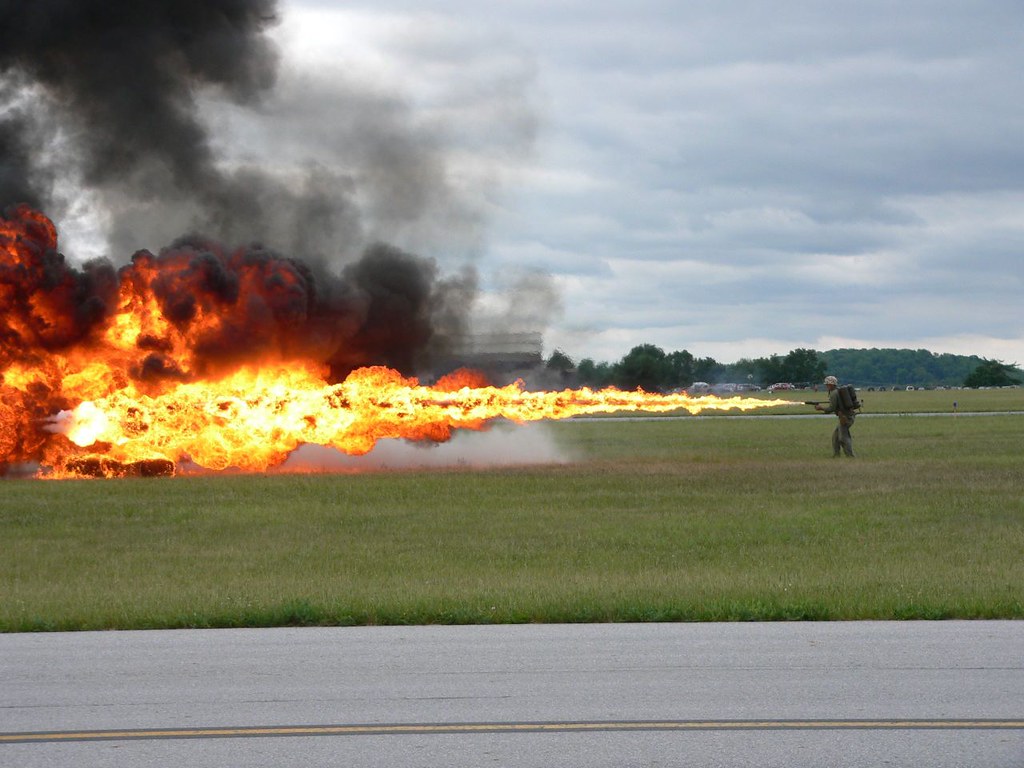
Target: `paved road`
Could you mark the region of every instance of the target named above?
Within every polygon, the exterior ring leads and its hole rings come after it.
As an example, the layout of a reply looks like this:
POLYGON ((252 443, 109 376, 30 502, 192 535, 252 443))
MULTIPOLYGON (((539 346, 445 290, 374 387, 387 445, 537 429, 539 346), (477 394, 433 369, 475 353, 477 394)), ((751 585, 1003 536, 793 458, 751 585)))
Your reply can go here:
POLYGON ((518 626, 329 628, 0 635, 0 766, 408 766, 881 766, 1024 766, 1024 622, 854 622, 846 623, 543 625, 518 626))

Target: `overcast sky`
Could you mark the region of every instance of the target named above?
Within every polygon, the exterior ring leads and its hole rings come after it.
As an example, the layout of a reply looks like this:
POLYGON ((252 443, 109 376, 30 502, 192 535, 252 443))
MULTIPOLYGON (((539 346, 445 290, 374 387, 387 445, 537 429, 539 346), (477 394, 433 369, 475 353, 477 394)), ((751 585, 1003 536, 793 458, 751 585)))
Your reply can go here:
POLYGON ((727 362, 809 348, 909 347, 1024 362, 1024 5, 1018 0, 862 2, 574 1, 375 0, 368 2, 281 0, 281 23, 271 32, 282 50, 278 92, 260 111, 209 109, 226 151, 264 165, 339 162, 341 144, 358 148, 361 177, 377 176, 359 226, 362 233, 438 259, 446 271, 474 264, 483 290, 481 307, 498 313, 510 295, 544 332, 546 353, 558 347, 571 357, 613 361, 646 342, 727 362))

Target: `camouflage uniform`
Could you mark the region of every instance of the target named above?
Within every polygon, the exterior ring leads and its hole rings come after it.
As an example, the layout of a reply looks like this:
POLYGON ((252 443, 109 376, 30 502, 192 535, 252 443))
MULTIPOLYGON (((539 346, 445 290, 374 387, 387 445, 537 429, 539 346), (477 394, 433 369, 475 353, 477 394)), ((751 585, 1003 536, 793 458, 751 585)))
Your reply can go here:
POLYGON ((828 392, 829 401, 827 406, 821 409, 825 413, 836 413, 839 423, 832 435, 833 457, 839 457, 841 448, 848 457, 854 457, 852 437, 850 430, 855 420, 855 412, 844 408, 841 401, 838 387, 834 387, 828 392))

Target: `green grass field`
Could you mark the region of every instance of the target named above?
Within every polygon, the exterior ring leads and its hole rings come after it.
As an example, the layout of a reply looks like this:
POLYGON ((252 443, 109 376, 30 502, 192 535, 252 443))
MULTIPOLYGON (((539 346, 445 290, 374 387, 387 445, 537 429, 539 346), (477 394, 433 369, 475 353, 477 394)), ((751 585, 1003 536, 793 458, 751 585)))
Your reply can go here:
MULTIPOLYGON (((548 424, 545 429, 571 459, 567 463, 520 467, 318 475, 216 476, 91 481, 0 480, 0 631, 323 624, 848 619, 1024 618, 1024 415, 903 416, 912 411, 975 411, 1022 410, 1022 390, 864 393, 868 412, 891 413, 856 421, 857 460, 831 459, 832 417, 781 419, 718 417, 626 421, 599 419, 548 424)), ((785 406, 774 411, 809 413, 810 407, 785 406)))

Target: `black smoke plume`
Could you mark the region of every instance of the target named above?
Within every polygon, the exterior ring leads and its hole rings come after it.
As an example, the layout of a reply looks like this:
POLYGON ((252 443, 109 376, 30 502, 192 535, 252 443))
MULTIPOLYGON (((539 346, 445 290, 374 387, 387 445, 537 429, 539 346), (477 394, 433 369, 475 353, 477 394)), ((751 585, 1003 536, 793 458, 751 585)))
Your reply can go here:
POLYGON ((465 291, 474 291, 471 276, 440 280, 434 262, 385 245, 375 246, 337 275, 317 274, 307 264, 256 245, 230 249, 217 242, 197 237, 183 238, 156 254, 141 250, 119 270, 105 260, 94 260, 80 267, 69 264, 57 248, 57 229, 41 214, 22 204, 0 213, 0 373, 14 363, 30 365, 45 352, 68 352, 100 346, 100 337, 122 305, 152 296, 159 314, 184 338, 188 349, 172 349, 172 340, 166 336, 141 335, 135 344, 137 364, 124 373, 141 382, 207 376, 247 363, 299 360, 328 364, 330 381, 340 381, 356 367, 385 364, 408 374, 428 366, 430 353, 444 353, 442 328, 449 331, 451 305, 465 291))
MULTIPOLYGON (((0 5, 0 77, 4 78, 8 98, 31 93, 38 109, 47 108, 72 145, 86 187, 127 184, 154 197, 159 191, 147 186, 166 180, 180 193, 194 196, 218 214, 237 191, 217 169, 206 131, 197 116, 196 93, 199 87, 215 87, 235 100, 249 103, 274 84, 278 55, 263 33, 276 19, 276 0, 1 0, 0 5)), ((0 129, 4 149, 0 203, 47 202, 54 193, 26 159, 26 147, 44 153, 47 136, 32 132, 32 123, 17 114, 5 114, 0 129)))
MULTIPOLYGON (((183 328, 191 323, 200 301, 212 302, 234 319, 196 337, 196 371, 277 346, 283 355, 308 347, 340 377, 359 365, 386 364, 411 374, 430 368, 430 354, 445 350, 465 328, 465 318, 476 283, 471 273, 441 280, 434 261, 379 243, 353 252, 344 235, 363 234, 351 177, 320 165, 308 169, 300 184, 286 183, 258 167, 226 164, 219 156, 202 116, 201 94, 222 96, 239 105, 254 107, 270 95, 278 75, 279 54, 267 34, 278 18, 277 0, 0 0, 0 211, 25 202, 59 220, 72 204, 59 179, 73 178, 85 191, 98 193, 112 211, 107 234, 117 259, 135 251, 138 234, 155 222, 177 228, 171 237, 194 231, 157 254, 138 252, 119 275, 131 279, 133 266, 150 260, 169 275, 154 287, 166 317, 183 328), (257 264, 265 284, 252 306, 237 308, 237 266, 257 264), (363 254, 342 271, 330 266, 343 253, 346 261, 363 254)), ((54 244, 42 248, 43 260, 80 288, 60 300, 79 303, 67 316, 68 327, 54 343, 70 343, 110 313, 111 284, 89 276, 113 274, 111 262, 93 262, 82 272, 67 265, 54 244)), ((409 178, 427 178, 422 169, 436 164, 416 157, 420 143, 398 128, 390 113, 387 121, 358 127, 361 136, 392 137, 410 166, 409 178)), ((161 357, 159 340, 140 340, 152 346, 139 377, 176 377, 176 368, 161 357)), ((431 199, 431 190, 402 183, 400 170, 378 186, 417 192, 419 206, 431 199)), ((373 112, 363 109, 349 120, 358 124, 373 112)))

